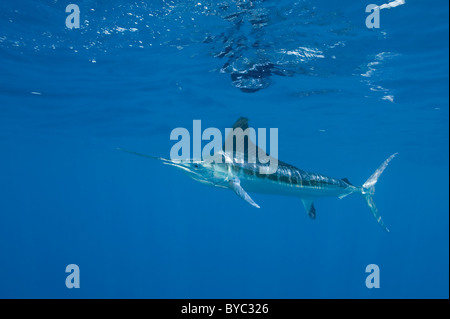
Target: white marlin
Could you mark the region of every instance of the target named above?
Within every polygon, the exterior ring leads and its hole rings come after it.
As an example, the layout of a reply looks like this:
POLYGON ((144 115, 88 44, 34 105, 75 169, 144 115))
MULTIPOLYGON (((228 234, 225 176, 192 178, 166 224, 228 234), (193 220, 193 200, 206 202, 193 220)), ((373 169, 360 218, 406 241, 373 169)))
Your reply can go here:
MULTIPOLYGON (((308 215, 312 219, 316 219, 316 211, 313 202, 316 198, 334 196, 341 199, 353 193, 362 194, 376 220, 385 231, 389 231, 378 212, 373 199, 375 191, 375 185, 390 161, 395 157, 396 153, 387 158, 362 186, 353 186, 347 178, 338 179, 315 173, 305 171, 278 160, 278 167, 275 173, 269 174, 260 174, 268 165, 255 160, 260 149, 253 145, 245 148, 244 161, 236 159, 236 152, 219 152, 223 158, 222 162, 207 160, 172 160, 159 157, 151 156, 122 149, 119 150, 141 156, 159 160, 165 164, 174 166, 182 170, 191 178, 202 183, 212 186, 231 189, 240 197, 254 207, 260 208, 248 194, 248 192, 294 196, 301 199, 308 215), (253 154, 249 154, 247 150, 256 150, 253 154), (233 154, 231 159, 229 154, 233 154)), ((232 129, 241 128, 244 136, 230 135, 226 138, 246 139, 247 146, 252 143, 246 133, 248 126, 247 118, 240 117, 234 125, 232 129)))

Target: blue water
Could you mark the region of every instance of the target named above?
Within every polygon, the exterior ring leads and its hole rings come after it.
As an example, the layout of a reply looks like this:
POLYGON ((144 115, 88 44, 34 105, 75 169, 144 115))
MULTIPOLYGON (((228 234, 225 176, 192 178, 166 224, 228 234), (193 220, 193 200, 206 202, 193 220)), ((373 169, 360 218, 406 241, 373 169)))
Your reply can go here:
POLYGON ((69 29, 65 26, 67 1, 5 1, 0 6, 0 298, 449 298, 449 74, 448 1, 407 1, 404 5, 380 11, 380 29, 368 29, 365 25, 367 2, 348 1, 210 1, 73 1, 80 6, 80 29, 69 29), (360 186, 389 155, 399 152, 378 181, 375 202, 391 233, 381 230, 361 197, 354 194, 344 199, 326 198, 316 201, 317 220, 309 220, 299 198, 250 194, 262 208, 255 209, 228 190, 209 187, 193 181, 176 169, 151 160, 116 151, 117 147, 168 158, 171 147, 170 132, 178 126, 192 130, 193 119, 201 119, 203 128, 214 127, 223 130, 241 116, 246 116, 254 128, 279 128, 279 158, 302 169, 348 180, 360 186), (365 284, 367 264, 378 264, 380 271, 380 288, 368 289, 365 284), (80 288, 66 289, 67 264, 78 264, 80 271, 80 288))

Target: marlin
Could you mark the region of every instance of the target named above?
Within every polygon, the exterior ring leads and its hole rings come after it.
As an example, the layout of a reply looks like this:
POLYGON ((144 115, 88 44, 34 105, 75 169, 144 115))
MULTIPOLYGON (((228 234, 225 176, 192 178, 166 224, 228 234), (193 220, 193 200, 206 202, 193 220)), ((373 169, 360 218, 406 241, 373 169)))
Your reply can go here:
MULTIPOLYGON (((321 174, 304 171, 284 162, 277 160, 278 166, 275 172, 271 174, 260 173, 268 166, 257 161, 249 161, 250 157, 258 155, 247 154, 248 150, 255 149, 260 150, 254 144, 255 148, 249 147, 245 148, 245 154, 241 154, 245 160, 236 160, 236 152, 219 151, 217 155, 227 160, 216 162, 209 159, 197 160, 173 160, 143 154, 119 148, 119 150, 141 156, 158 160, 167 165, 173 166, 181 170, 194 180, 211 186, 230 189, 238 196, 254 207, 260 208, 247 192, 292 196, 300 198, 308 215, 312 219, 316 219, 316 210, 314 206, 314 200, 321 197, 337 197, 341 199, 351 194, 361 194, 379 225, 387 232, 389 231, 378 212, 373 199, 375 192, 375 185, 388 164, 398 153, 393 154, 384 161, 362 186, 355 186, 346 178, 339 179, 326 176, 321 174)), ((248 118, 240 117, 233 126, 233 130, 240 127, 244 135, 248 125, 248 118)), ((248 135, 235 137, 237 138, 244 138, 247 145, 252 143, 248 135)), ((231 134, 226 138, 234 138, 231 134)))

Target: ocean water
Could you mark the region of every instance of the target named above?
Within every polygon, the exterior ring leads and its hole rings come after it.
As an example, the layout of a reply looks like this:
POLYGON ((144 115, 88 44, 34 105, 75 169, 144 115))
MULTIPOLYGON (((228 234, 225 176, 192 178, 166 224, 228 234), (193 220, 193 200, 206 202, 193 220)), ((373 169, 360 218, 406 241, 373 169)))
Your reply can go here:
POLYGON ((449 298, 449 74, 448 1, 407 1, 402 5, 380 11, 380 28, 367 29, 365 7, 372 2, 326 0, 240 1, 72 1, 80 8, 80 29, 66 27, 68 1, 6 1, 0 3, 0 298, 449 298), (175 142, 169 138, 172 130, 180 126, 192 131, 193 120, 202 120, 202 128, 230 128, 239 116, 248 117, 252 128, 278 128, 278 158, 302 169, 340 178, 347 177, 354 185, 361 185, 389 155, 399 152, 378 181, 374 200, 391 233, 382 231, 361 196, 352 195, 343 199, 327 198, 316 201, 317 219, 310 221, 299 198, 258 194, 250 194, 262 208, 251 207, 229 190, 208 187, 188 178, 182 172, 153 160, 117 151, 117 147, 166 158, 175 142), (80 288, 66 288, 66 267, 75 263, 80 269, 80 288), (366 288, 366 266, 371 263, 379 266, 380 288, 366 288))

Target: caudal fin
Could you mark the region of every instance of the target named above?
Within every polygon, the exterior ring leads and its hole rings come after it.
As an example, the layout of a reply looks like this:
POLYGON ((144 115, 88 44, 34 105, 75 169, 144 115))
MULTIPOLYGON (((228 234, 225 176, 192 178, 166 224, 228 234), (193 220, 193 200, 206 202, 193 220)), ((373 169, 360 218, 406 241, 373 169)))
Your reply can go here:
POLYGON ((395 153, 385 160, 363 185, 362 188, 362 193, 373 215, 379 224, 385 231, 389 232, 389 229, 387 228, 378 212, 378 210, 374 202, 373 197, 375 193, 375 185, 388 164, 398 153, 395 153))

